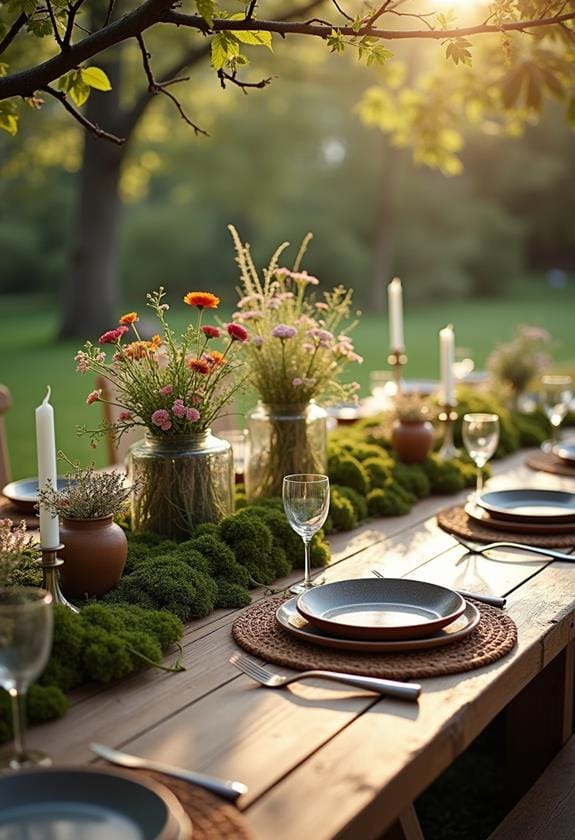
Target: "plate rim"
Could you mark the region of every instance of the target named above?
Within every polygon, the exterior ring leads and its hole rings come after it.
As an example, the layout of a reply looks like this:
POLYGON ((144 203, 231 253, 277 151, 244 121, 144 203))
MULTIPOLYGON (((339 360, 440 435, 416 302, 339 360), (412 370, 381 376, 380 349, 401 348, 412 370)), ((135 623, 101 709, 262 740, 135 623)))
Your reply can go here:
POLYGON ((423 638, 432 634, 437 630, 458 618, 465 610, 465 599, 456 591, 447 587, 425 581, 419 581, 408 578, 350 578, 325 584, 312 590, 307 590, 297 597, 297 610, 306 620, 331 635, 349 638, 374 639, 396 639, 423 638), (307 595, 326 591, 326 587, 360 584, 380 588, 388 587, 396 583, 428 587, 447 593, 455 599, 457 606, 448 613, 425 622, 398 626, 371 627, 364 625, 353 625, 340 622, 335 622, 317 615, 306 608, 305 600, 307 595))
MULTIPOLYGON (((139 776, 125 769, 103 766, 70 765, 60 766, 56 765, 49 767, 31 767, 14 774, 0 776, 0 789, 4 782, 13 783, 31 776, 52 776, 57 778, 58 774, 82 774, 88 776, 93 776, 111 778, 120 778, 139 787, 144 788, 159 800, 164 806, 166 810, 166 820, 155 840, 190 840, 193 833, 193 826, 190 818, 176 794, 172 792, 168 786, 155 778, 139 776)), ((39 792, 43 789, 38 785, 34 785, 34 790, 39 792)), ((63 802, 66 793, 64 788, 62 792, 63 802)), ((30 804, 38 800, 32 797, 30 804)), ((123 816, 127 816, 123 812, 115 811, 123 816)), ((78 800, 89 803, 90 799, 78 800)), ((114 808, 110 805, 110 811, 114 813, 114 808)))
POLYGON ((487 528, 498 529, 512 533, 520 533, 545 536, 554 536, 573 532, 575 525, 570 521, 550 522, 535 522, 519 521, 512 519, 498 519, 490 516, 489 512, 477 505, 472 501, 468 501, 464 507, 465 513, 475 522, 487 528))
POLYGON ((568 463, 575 464, 575 442, 571 443, 556 444, 552 449, 552 453, 558 457, 563 461, 565 461, 568 463), (573 450, 573 454, 569 456, 562 455, 561 452, 565 452, 568 448, 573 450))
MULTIPOLYGON (((309 634, 305 630, 295 627, 288 622, 282 622, 278 616, 289 604, 294 604, 293 614, 307 621, 298 611, 296 606, 297 595, 281 603, 275 613, 276 622, 287 632, 299 638, 306 643, 335 650, 371 653, 398 653, 425 650, 444 646, 460 640, 470 634, 478 625, 481 615, 479 610, 470 600, 465 600, 465 608, 461 616, 464 616, 469 612, 471 616, 467 625, 451 635, 433 635, 417 639, 387 640, 349 639, 325 634, 317 627, 310 622, 306 622, 312 629, 313 633, 309 634)), ((436 632, 442 632, 443 628, 436 632)))
POLYGON ((565 490, 554 490, 547 488, 510 488, 503 490, 489 490, 477 496, 475 500, 475 504, 489 513, 494 515, 498 520, 502 519, 511 520, 515 522, 551 523, 564 522, 575 522, 575 494, 565 490), (484 501, 484 497, 491 494, 516 493, 524 494, 534 493, 570 496, 573 500, 573 507, 564 513, 554 514, 535 513, 525 514, 514 512, 508 508, 503 508, 484 501))

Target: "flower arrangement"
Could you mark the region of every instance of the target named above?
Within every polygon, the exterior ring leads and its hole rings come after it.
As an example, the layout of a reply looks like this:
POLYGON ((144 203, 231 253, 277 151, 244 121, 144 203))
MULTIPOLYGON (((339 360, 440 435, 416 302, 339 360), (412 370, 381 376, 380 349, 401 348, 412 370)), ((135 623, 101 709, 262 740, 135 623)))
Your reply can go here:
POLYGON ((307 402, 314 398, 324 402, 348 400, 359 389, 357 383, 343 384, 338 380, 347 364, 363 362, 362 357, 358 355, 348 334, 355 324, 350 321, 352 292, 339 286, 317 298, 310 290, 319 284, 318 278, 299 268, 312 235, 307 235, 303 241, 292 269, 280 266, 279 260, 289 243, 284 243, 276 250, 261 279, 252 260, 249 246, 242 243, 235 228, 229 225, 234 242, 241 279, 241 296, 233 320, 237 325, 250 325, 251 339, 247 348, 250 364, 250 382, 264 403, 282 405, 307 402))
POLYGON ((237 349, 248 340, 248 332, 241 324, 232 323, 223 328, 208 324, 202 325, 203 310, 216 310, 221 300, 210 292, 189 292, 183 299, 185 304, 197 310, 196 323, 190 325, 178 339, 167 321, 168 304, 164 301, 165 293, 162 287, 147 296, 147 305, 158 319, 160 330, 150 341, 141 339, 137 325, 139 318, 137 312, 129 312, 120 317, 118 325, 100 336, 96 345, 89 341, 75 356, 76 370, 81 373, 93 372, 103 377, 111 386, 111 396, 106 396, 101 389, 92 390, 85 399, 88 404, 106 402, 121 409, 117 420, 94 429, 83 427, 82 431, 90 434, 93 441, 100 435, 111 434, 117 440, 133 426, 145 426, 153 436, 174 438, 206 430, 228 402, 240 383, 230 375, 238 369, 237 349), (113 347, 111 359, 106 356, 105 345, 113 347), (225 345, 218 350, 216 342, 225 337, 225 345), (131 330, 134 341, 125 341, 131 330))
POLYGON ((396 418, 403 423, 420 423, 431 419, 431 409, 429 403, 418 394, 408 394, 406 395, 398 395, 395 400, 394 411, 396 418))
POLYGON ((487 367, 511 392, 515 400, 523 393, 532 379, 550 368, 551 362, 549 352, 551 345, 551 337, 545 329, 535 326, 522 325, 517 328, 512 341, 498 346, 489 357, 487 361, 487 367))
POLYGON ((277 249, 260 277, 251 257, 249 246, 242 243, 235 228, 230 227, 241 277, 240 299, 232 320, 239 326, 250 326, 251 339, 246 349, 250 368, 250 382, 262 403, 248 418, 249 452, 245 473, 248 500, 281 494, 283 476, 294 473, 325 473, 327 464, 326 413, 314 401, 349 401, 358 389, 357 383, 341 384, 341 374, 350 363, 358 363, 363 360, 355 351, 349 333, 355 324, 350 320, 352 292, 339 286, 318 296, 314 289, 320 282, 300 266, 312 235, 305 236, 291 269, 281 266, 279 260, 289 243, 284 243, 277 249))
POLYGON ((60 453, 59 457, 64 457, 73 468, 65 477, 65 484, 61 490, 53 487, 49 481, 47 487, 39 491, 39 502, 47 507, 52 515, 76 520, 97 519, 121 513, 126 508, 133 486, 126 484, 126 476, 124 472, 115 471, 109 472, 97 472, 92 465, 84 468, 77 464, 73 464, 60 453))

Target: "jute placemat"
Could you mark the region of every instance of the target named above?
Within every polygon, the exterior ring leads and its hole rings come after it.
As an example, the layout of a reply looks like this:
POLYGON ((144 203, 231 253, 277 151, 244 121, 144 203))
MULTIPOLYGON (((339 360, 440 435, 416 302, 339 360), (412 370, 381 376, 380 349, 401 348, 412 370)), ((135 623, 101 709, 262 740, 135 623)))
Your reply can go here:
POLYGON ((257 602, 243 612, 233 623, 232 632, 236 643, 252 654, 273 663, 299 670, 318 669, 342 671, 355 674, 403 680, 440 676, 472 670, 496 661, 509 652, 517 643, 517 629, 511 618, 496 608, 474 602, 480 611, 481 617, 477 628, 465 638, 443 647, 416 652, 379 654, 341 651, 317 647, 292 636, 277 623, 275 616, 277 608, 286 599, 284 595, 257 602))
POLYGON ((575 478, 575 466, 570 464, 566 461, 559 458, 552 453, 536 452, 526 457, 525 463, 532 469, 563 476, 567 476, 575 478))
POLYGON ((528 539, 529 545, 552 548, 570 548, 575 546, 575 523, 572 532, 552 535, 531 533, 523 535, 501 529, 486 526, 470 518, 465 511, 463 506, 457 505, 441 511, 437 516, 438 525, 444 530, 461 538, 481 542, 505 541, 512 542, 519 542, 523 539, 528 539))
POLYGON ((241 813, 233 805, 197 786, 161 773, 140 770, 132 771, 136 776, 140 775, 155 780, 169 789, 178 799, 191 820, 193 829, 192 834, 193 840, 253 840, 253 835, 241 813))

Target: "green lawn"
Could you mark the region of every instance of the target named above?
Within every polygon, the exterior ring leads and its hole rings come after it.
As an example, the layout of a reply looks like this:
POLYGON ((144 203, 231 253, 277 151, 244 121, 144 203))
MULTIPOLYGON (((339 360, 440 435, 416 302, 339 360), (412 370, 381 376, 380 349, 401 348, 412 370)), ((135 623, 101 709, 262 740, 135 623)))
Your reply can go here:
MULTIPOLYGON (((76 436, 76 426, 100 421, 99 406, 85 406, 85 396, 93 388, 92 380, 75 373, 74 354, 83 342, 54 343, 57 313, 49 300, 35 297, 4 297, 0 304, 0 381, 11 389, 14 404, 7 417, 7 431, 14 478, 36 475, 35 454, 34 408, 42 401, 48 383, 52 388, 52 402, 56 411, 57 445, 71 458, 103 464, 105 459, 104 446, 91 451, 87 439, 76 436)), ((495 345, 510 338, 515 325, 523 323, 545 326, 556 340, 555 360, 559 366, 575 362, 575 339, 574 335, 575 287, 555 290, 529 285, 509 299, 443 302, 417 309, 407 308, 405 334, 409 360, 406 374, 408 378, 437 378, 439 365, 438 330, 451 321, 456 329, 456 345, 471 348, 478 369, 495 345)), ((362 386, 362 395, 368 394, 369 370, 386 368, 388 332, 386 316, 365 313, 355 332, 357 349, 365 358, 364 364, 352 371, 362 386)), ((174 325, 179 327, 178 318, 173 318, 174 325)), ((181 324, 185 315, 182 305, 181 324)))

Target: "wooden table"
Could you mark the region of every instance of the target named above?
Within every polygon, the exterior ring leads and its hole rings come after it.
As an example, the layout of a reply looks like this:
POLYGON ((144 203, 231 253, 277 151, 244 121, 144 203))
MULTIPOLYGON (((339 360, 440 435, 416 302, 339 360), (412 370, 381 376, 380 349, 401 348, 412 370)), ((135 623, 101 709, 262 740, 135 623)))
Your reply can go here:
MULTIPOLYGON (((508 597, 508 611, 518 626, 519 644, 511 654, 488 667, 455 676, 423 680, 423 693, 418 705, 384 699, 327 683, 301 683, 279 692, 259 688, 227 662, 236 648, 229 630, 237 612, 220 611, 187 627, 184 642, 186 672, 170 675, 151 670, 109 687, 86 687, 76 692, 72 709, 62 720, 29 730, 29 744, 47 750, 59 764, 92 762, 89 741, 97 741, 163 761, 246 782, 250 792, 238 803, 258 839, 376 838, 389 828, 389 837, 422 837, 411 803, 470 743, 504 707, 508 707, 510 757, 518 787, 525 786, 567 739, 573 724, 575 566, 524 554, 498 553, 496 559, 465 557, 454 539, 438 528, 433 514, 454 499, 434 497, 417 504, 408 516, 377 520, 353 532, 332 538, 333 563, 328 572, 329 580, 366 575, 377 565, 389 576, 407 576, 508 597)), ((494 466, 493 487, 534 485, 575 491, 575 481, 530 471, 523 466, 524 452, 494 466)))

